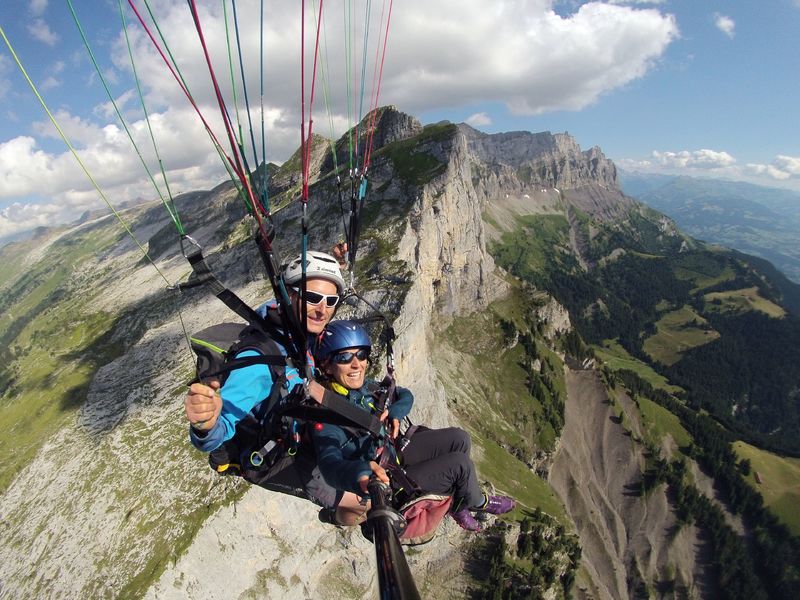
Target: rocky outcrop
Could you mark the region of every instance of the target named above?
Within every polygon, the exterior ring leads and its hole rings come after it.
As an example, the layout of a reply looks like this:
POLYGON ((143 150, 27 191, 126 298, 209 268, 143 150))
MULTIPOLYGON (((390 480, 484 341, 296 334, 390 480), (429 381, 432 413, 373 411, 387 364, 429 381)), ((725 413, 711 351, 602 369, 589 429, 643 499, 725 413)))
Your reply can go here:
POLYGON ((549 340, 553 340, 559 335, 567 332, 571 330, 570 316, 567 310, 553 298, 549 297, 547 301, 543 306, 536 309, 535 314, 536 322, 541 323, 544 337, 549 340))
POLYGON ((581 187, 587 185, 598 185, 619 190, 615 164, 606 158, 597 146, 584 152, 573 137, 566 133, 560 134, 519 132, 484 134, 462 124, 460 129, 467 141, 470 151, 477 160, 488 165, 505 165, 514 169, 522 182, 534 186, 564 189, 581 187))

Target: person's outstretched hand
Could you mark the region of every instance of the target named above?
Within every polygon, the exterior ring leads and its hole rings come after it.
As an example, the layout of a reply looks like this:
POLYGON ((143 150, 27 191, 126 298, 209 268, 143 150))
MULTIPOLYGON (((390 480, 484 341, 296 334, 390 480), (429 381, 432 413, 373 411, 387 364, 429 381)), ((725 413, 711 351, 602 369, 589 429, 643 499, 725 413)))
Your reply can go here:
POLYGON ((191 385, 187 396, 184 403, 186 416, 192 427, 199 431, 207 431, 213 428, 221 411, 222 405, 222 400, 219 393, 220 385, 219 381, 213 379, 208 385, 197 383, 191 385))

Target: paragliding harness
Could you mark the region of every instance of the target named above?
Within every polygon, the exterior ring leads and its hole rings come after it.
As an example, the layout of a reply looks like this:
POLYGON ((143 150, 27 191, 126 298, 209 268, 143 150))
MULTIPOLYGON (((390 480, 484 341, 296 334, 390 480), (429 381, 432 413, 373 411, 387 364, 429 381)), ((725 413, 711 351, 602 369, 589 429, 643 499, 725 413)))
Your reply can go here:
MULTIPOLYGON (((433 538, 440 523, 452 506, 452 496, 429 493, 422 489, 406 472, 402 465, 402 452, 411 442, 416 432, 428 429, 424 426, 413 424, 406 418, 409 425, 403 434, 393 441, 389 436, 376 462, 386 471, 390 479, 391 507, 402 517, 398 535, 400 543, 404 545, 416 545, 426 543, 433 538)), ((397 396, 397 390, 393 375, 389 373, 380 383, 374 383, 366 389, 372 397, 374 410, 379 415, 390 406, 397 396)), ((342 427, 349 435, 356 436, 364 432, 351 427, 342 427)))
POLYGON ((380 420, 350 404, 347 400, 332 392, 326 394, 321 405, 306 403, 303 386, 299 383, 290 390, 286 385, 286 354, 274 337, 281 335, 275 321, 275 311, 268 311, 268 318, 263 320, 270 330, 268 334, 261 325, 234 323, 222 323, 206 328, 191 337, 192 349, 197 357, 197 381, 219 380, 222 385, 231 371, 257 364, 268 365, 273 382, 270 394, 252 411, 237 423, 234 436, 209 454, 209 463, 212 469, 221 475, 240 476, 252 483, 271 490, 307 498, 307 483, 315 463, 309 444, 303 442, 306 423, 310 421, 357 427, 378 436, 381 432, 380 420), (236 357, 245 350, 255 350, 259 356, 236 357))

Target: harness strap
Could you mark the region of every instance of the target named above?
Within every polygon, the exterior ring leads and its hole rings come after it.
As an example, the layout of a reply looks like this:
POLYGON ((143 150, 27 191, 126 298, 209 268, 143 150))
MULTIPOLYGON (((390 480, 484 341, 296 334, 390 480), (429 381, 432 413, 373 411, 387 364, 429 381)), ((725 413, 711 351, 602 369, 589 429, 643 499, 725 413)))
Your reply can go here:
POLYGON ((285 418, 292 418, 289 443, 291 451, 296 451, 299 444, 299 433, 296 428, 296 420, 302 420, 336 425, 348 428, 354 427, 366 431, 378 439, 383 433, 383 426, 378 418, 353 405, 343 397, 326 389, 322 405, 311 404, 289 401, 283 406, 277 407, 280 394, 274 391, 281 386, 273 385, 273 392, 267 401, 263 403, 259 415, 262 421, 275 411, 262 431, 262 435, 258 444, 259 448, 251 453, 250 460, 255 467, 263 464, 266 457, 278 445, 274 438, 275 425, 285 418))
POLYGON ((221 367, 216 371, 203 376, 207 379, 213 378, 231 372, 231 371, 259 364, 274 366, 285 366, 285 357, 281 355, 261 355, 255 356, 232 359, 221 367))
POLYGON ((382 436, 383 426, 379 418, 372 414, 367 412, 351 403, 347 398, 330 390, 326 389, 323 395, 322 402, 322 406, 346 418, 350 423, 363 428, 376 437, 382 436))
MULTIPOLYGON (((277 445, 275 438, 274 431, 275 425, 279 419, 276 417, 267 419, 278 403, 281 397, 281 393, 286 376, 284 371, 274 382, 270 395, 266 401, 262 403, 257 415, 258 422, 262 425, 259 431, 257 442, 258 449, 253 451, 250 456, 250 463, 257 467, 262 465, 266 457, 277 445)), ((280 358, 285 360, 285 356, 280 358)))
POLYGON ((188 282, 178 284, 178 289, 185 290, 203 285, 207 285, 216 296, 235 313, 250 323, 266 326, 265 320, 234 293, 223 285, 212 272, 206 261, 200 246, 195 240, 187 235, 183 235, 181 239, 181 245, 184 256, 190 264, 195 275, 194 279, 188 282), (187 252, 187 242, 192 249, 187 252))
POLYGON ((375 416, 367 413, 361 409, 347 403, 340 405, 336 401, 333 406, 302 404, 296 404, 277 409, 279 415, 315 422, 336 425, 346 428, 354 428, 367 432, 378 439, 383 433, 383 425, 375 416), (350 406, 356 409, 350 411, 350 406))

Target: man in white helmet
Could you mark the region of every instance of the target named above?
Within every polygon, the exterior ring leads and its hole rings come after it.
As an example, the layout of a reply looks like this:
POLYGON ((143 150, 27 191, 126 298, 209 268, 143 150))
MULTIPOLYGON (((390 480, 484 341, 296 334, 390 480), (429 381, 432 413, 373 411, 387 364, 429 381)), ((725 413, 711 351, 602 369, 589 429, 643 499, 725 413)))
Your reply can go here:
MULTIPOLYGON (((252 438, 252 423, 262 423, 268 416, 259 412, 265 402, 279 391, 283 397, 302 383, 302 377, 294 367, 285 369, 283 381, 278 380, 273 370, 265 364, 255 364, 231 371, 222 387, 217 380, 208 385, 193 383, 185 400, 185 412, 190 425, 190 442, 203 452, 222 452, 224 447, 229 454, 241 454, 229 457, 231 461, 245 463, 252 446, 247 430, 252 438), (273 389, 274 385, 282 385, 282 390, 273 389)), ((325 253, 308 250, 306 260, 306 326, 311 348, 332 317, 345 290, 345 284, 337 259, 325 253)), ((347 498, 325 483, 314 463, 297 459, 293 464, 290 475, 296 484, 298 476, 306 497, 327 508, 339 507, 345 512, 350 504, 358 505, 358 497, 347 498)), ((283 277, 296 315, 300 315, 302 268, 302 256, 298 256, 284 268, 283 277)), ((273 299, 257 309, 263 318, 279 323, 277 303, 273 299)), ((309 393, 314 400, 321 402, 324 388, 312 380, 309 384, 309 393)), ((264 354, 255 348, 238 352, 235 358, 245 358, 264 354)), ((266 485, 258 483, 269 489, 281 489, 283 484, 270 481, 266 485)), ((286 355, 286 350, 273 339, 282 354, 286 355)))

